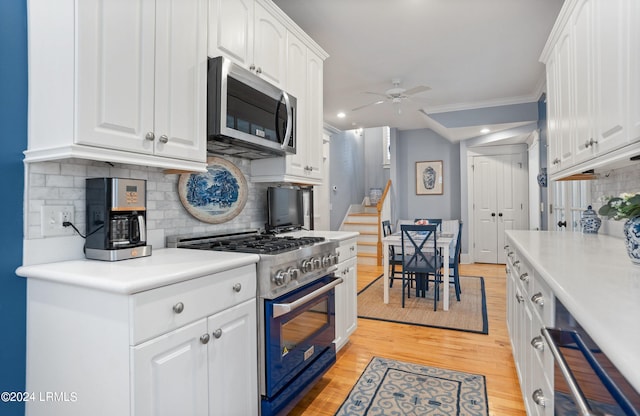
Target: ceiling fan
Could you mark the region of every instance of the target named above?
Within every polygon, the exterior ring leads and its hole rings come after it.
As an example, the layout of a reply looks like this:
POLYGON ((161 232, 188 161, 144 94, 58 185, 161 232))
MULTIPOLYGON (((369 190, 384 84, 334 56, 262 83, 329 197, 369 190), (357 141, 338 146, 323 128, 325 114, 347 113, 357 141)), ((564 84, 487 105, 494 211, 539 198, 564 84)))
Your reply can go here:
POLYGON ((430 87, 420 85, 407 89, 400 87, 401 81, 399 78, 393 78, 392 83, 393 87, 383 93, 369 92, 364 93, 381 96, 382 98, 374 102, 363 105, 352 109, 352 111, 357 111, 367 107, 382 104, 386 102, 389 102, 397 106, 397 110, 398 114, 401 114, 400 104, 406 100, 411 100, 414 95, 430 90, 430 87))

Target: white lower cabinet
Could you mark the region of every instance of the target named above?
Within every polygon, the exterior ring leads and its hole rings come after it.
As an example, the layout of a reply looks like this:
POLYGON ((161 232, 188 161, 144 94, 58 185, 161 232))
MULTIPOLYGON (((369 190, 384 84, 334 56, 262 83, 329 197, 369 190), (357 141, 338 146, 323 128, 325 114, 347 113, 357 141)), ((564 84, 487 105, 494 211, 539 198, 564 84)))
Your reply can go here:
POLYGON ((542 416, 554 414, 553 397, 553 359, 541 335, 541 329, 545 327, 552 327, 554 323, 554 303, 555 299, 552 292, 532 267, 527 263, 508 240, 505 249, 507 260, 507 324, 512 345, 513 353, 522 393, 528 415, 538 415, 542 416))
POLYGON ((132 348, 134 370, 132 383, 135 394, 135 416, 208 415, 257 415, 257 360, 256 337, 256 300, 252 299, 207 318, 188 325, 132 348))
POLYGON ((336 276, 343 278, 344 282, 336 287, 336 337, 335 341, 337 350, 341 349, 348 341, 350 335, 357 329, 357 240, 355 238, 341 241, 338 250, 340 263, 337 266, 336 276))
POLYGON ((35 279, 28 279, 27 311, 27 391, 66 393, 72 400, 53 403, 40 400, 27 403, 25 415, 36 416, 134 415, 139 416, 241 416, 258 414, 256 271, 255 263, 131 294, 115 293, 91 288, 35 279))

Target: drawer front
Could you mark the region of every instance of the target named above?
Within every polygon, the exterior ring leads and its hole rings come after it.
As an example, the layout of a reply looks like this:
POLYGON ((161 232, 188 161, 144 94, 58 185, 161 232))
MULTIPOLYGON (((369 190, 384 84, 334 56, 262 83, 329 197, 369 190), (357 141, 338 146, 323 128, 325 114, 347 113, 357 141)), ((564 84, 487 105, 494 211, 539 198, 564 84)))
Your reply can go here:
POLYGON ((357 239, 348 239, 350 240, 343 241, 337 249, 337 252, 339 256, 339 262, 345 261, 357 255, 357 239))
POLYGON ((186 324, 218 312, 252 298, 256 297, 256 265, 248 265, 236 269, 205 276, 143 292, 131 296, 130 306, 131 316, 131 344, 134 345, 182 326, 186 324))
POLYGON ((555 307, 554 303, 555 299, 551 290, 540 276, 537 276, 533 281, 533 286, 532 290, 529 294, 529 298, 533 304, 533 308, 536 312, 541 320, 543 325, 550 327, 554 326, 555 307))

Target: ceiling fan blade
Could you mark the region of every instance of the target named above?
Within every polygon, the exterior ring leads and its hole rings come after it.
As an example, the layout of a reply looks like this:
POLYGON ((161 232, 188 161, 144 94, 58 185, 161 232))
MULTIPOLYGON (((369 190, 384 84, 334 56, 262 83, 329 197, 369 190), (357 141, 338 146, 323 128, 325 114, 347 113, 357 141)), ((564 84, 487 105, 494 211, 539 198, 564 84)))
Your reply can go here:
POLYGON ((366 94, 376 95, 381 97, 385 97, 386 99, 387 95, 384 93, 380 93, 376 92, 364 91, 366 92, 362 92, 366 94))
POLYGON ((431 90, 431 88, 427 86, 417 86, 410 89, 404 91, 404 95, 408 96, 424 92, 431 90))
POLYGON ((381 104, 385 102, 384 100, 378 100, 378 101, 371 103, 366 104, 355 108, 350 111, 356 111, 367 107, 376 105, 381 104))

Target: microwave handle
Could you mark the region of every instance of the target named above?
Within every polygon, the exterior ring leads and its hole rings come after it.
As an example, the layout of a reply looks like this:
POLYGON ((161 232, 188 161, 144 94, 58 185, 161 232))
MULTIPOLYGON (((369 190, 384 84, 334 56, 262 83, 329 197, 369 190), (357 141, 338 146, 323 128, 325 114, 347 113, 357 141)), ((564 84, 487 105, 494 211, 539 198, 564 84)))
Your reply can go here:
MULTIPOLYGON (((549 328, 542 328, 541 332, 559 368, 562 375, 565 380, 581 416, 596 416, 601 415, 601 413, 592 411, 585 397, 567 363, 555 342, 549 328)), ((553 328, 552 331, 561 331, 561 330, 553 328)))
POLYGON ((291 135, 293 126, 292 125, 293 118, 291 105, 290 100, 288 94, 284 91, 282 91, 282 96, 285 102, 286 109, 287 113, 287 122, 285 134, 283 140, 280 147, 284 150, 287 145, 290 135, 291 135))

